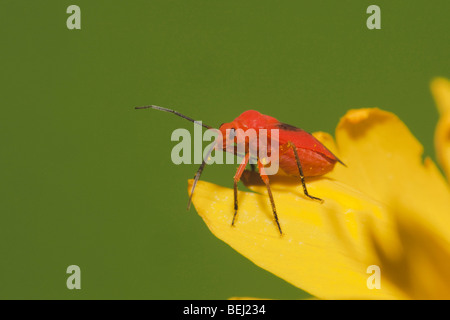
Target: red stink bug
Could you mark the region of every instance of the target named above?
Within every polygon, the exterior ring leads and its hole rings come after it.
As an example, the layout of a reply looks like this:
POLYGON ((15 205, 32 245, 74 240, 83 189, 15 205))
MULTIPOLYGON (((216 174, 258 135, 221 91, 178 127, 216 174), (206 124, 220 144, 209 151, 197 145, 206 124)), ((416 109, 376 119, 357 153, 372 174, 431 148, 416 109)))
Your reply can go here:
MULTIPOLYGON (((246 144, 239 150, 243 150, 243 159, 234 176, 234 213, 231 225, 234 226, 238 210, 237 189, 237 184, 250 159, 250 150, 259 147, 244 139, 239 140, 239 135, 235 132, 244 132, 250 129, 255 130, 258 136, 261 129, 278 131, 278 147, 276 151, 268 146, 268 153, 277 153, 279 168, 287 174, 300 178, 305 195, 311 199, 320 201, 324 201, 309 194, 305 181, 305 177, 320 176, 332 170, 337 162, 346 165, 321 143, 309 133, 297 127, 283 123, 272 117, 265 115, 253 110, 247 110, 231 122, 220 125, 219 130, 223 138, 223 143, 220 148, 227 152, 237 153, 238 143, 246 144), (234 143, 231 149, 228 142, 234 143)), ((265 171, 266 164, 258 156, 256 160, 260 175, 267 188, 275 222, 280 233, 282 235, 275 204, 271 190, 268 176, 265 171)), ((158 106, 150 106, 136 107, 136 109, 145 109, 149 108, 171 113, 209 129, 215 128, 199 122, 176 111, 158 106)), ((197 183, 206 164, 204 159, 195 175, 188 204, 189 209, 194 191, 197 183)), ((254 169, 254 163, 251 168, 254 169)), ((270 133, 266 136, 270 137, 270 133)))

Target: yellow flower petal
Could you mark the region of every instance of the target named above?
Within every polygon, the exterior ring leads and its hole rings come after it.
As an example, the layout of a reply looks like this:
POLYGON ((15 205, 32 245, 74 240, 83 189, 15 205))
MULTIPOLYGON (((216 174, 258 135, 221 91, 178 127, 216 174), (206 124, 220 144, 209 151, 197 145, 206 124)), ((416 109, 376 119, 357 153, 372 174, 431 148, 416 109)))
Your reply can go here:
POLYGON ((437 78, 432 81, 431 86, 431 90, 436 103, 438 108, 438 110, 441 115, 450 112, 450 80, 443 78, 437 78))
POLYGON ((233 190, 204 182, 199 182, 193 200, 195 207, 213 233, 256 264, 320 298, 450 298, 450 225, 450 194, 446 183, 431 160, 422 161, 422 147, 405 126, 394 114, 376 109, 351 110, 342 119, 336 131, 337 145, 328 134, 318 133, 314 135, 346 163, 347 167, 339 165, 328 176, 307 180, 309 194, 325 199, 324 203, 318 203, 305 197, 298 179, 284 176, 270 176, 272 192, 276 203, 280 224, 284 234, 280 237, 273 219, 271 208, 265 185, 259 179, 257 173, 244 172, 243 182, 256 193, 239 192, 239 209, 238 218, 234 228, 230 226, 233 215, 233 190), (381 289, 369 289, 367 268, 372 264, 381 267, 381 289))
POLYGON ((396 232, 401 242, 401 250, 397 256, 386 257, 383 253, 383 248, 390 244, 385 242, 382 238, 378 240, 378 249, 380 261, 382 268, 383 277, 388 279, 399 288, 401 288, 408 293, 409 297, 415 299, 450 299, 450 257, 448 244, 430 230, 420 225, 420 222, 412 218, 418 214, 413 213, 414 209, 400 208, 394 208, 392 214, 396 219, 396 232))
MULTIPOLYGON (((330 195, 323 205, 305 198, 301 191, 301 186, 288 177, 273 177, 271 185, 279 214, 279 219, 284 235, 280 236, 273 219, 270 204, 266 193, 262 194, 243 192, 239 192, 239 212, 235 227, 230 227, 233 214, 233 190, 201 181, 197 185, 193 199, 196 209, 212 232, 218 237, 259 266, 318 297, 330 299, 341 298, 378 298, 382 299, 405 298, 403 293, 386 281, 380 290, 368 289, 367 284, 368 277, 367 268, 378 261, 366 248, 372 241, 366 229, 375 225, 388 238, 392 237, 393 247, 395 247, 395 235, 391 234, 386 212, 382 205, 346 187, 325 179, 313 181, 308 184, 312 193, 319 195, 330 195), (293 184, 298 186, 292 189, 293 184)), ((264 192, 265 187, 256 185, 252 189, 264 192)), ((189 190, 192 182, 190 179, 189 190)))
POLYGON ((435 135, 435 145, 437 158, 448 179, 450 180, 450 81, 442 78, 436 78, 431 85, 431 89, 438 109, 440 114, 440 119, 437 125, 435 135))
POLYGON ((412 135, 407 127, 394 114, 374 108, 368 109, 350 110, 341 120, 336 131, 336 138, 340 157, 348 167, 337 166, 329 176, 369 195, 378 201, 389 206, 403 208, 414 208, 413 212, 424 227, 429 228, 441 236, 450 244, 450 193, 447 184, 432 161, 427 157, 423 163, 422 158, 423 147, 412 135))

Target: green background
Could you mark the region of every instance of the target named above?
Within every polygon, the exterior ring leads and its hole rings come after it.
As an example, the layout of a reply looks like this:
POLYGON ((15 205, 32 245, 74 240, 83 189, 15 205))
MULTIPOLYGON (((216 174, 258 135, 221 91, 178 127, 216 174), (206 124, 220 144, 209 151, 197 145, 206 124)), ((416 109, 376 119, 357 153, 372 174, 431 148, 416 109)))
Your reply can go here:
MULTIPOLYGON (((396 113, 425 146, 425 153, 434 158, 433 137, 437 114, 429 89, 429 81, 436 76, 450 77, 449 0, 437 1, 205 1, 14 1, 0 0, 0 84, 1 88, 0 133, 0 299, 224 299, 235 295, 285 299, 305 298, 307 294, 253 264, 211 234, 193 208, 187 213, 187 179, 192 178, 199 165, 174 165, 170 160, 172 130, 183 127, 193 131, 192 124, 168 114, 149 110, 134 110, 135 106, 154 104, 175 109, 213 126, 230 121, 246 109, 254 109, 310 131, 333 132, 340 117, 350 108, 379 107, 396 113), (75 3, 81 7, 81 30, 68 30, 66 7, 75 3), (380 5, 382 30, 368 30, 366 8, 372 4, 380 5), (73 263, 81 268, 81 290, 68 290, 66 268, 73 263)), ((236 165, 207 167, 202 178, 230 188, 236 165)))

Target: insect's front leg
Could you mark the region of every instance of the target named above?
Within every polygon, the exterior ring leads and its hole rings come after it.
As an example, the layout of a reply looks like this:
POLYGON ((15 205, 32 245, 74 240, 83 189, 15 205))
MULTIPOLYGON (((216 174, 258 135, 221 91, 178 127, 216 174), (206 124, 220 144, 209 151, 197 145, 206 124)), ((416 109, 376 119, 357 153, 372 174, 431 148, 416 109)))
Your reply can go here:
POLYGON ((203 171, 203 170, 207 163, 206 162, 209 157, 214 149, 217 149, 217 143, 216 143, 209 149, 207 153, 203 159, 201 164, 194 177, 194 182, 193 182, 191 190, 187 207, 187 210, 189 210, 191 206, 193 194, 197 184, 203 171))
POLYGON ((234 226, 236 215, 237 217, 238 205, 238 201, 237 197, 238 193, 237 184, 239 181, 244 171, 246 166, 248 163, 250 155, 251 154, 247 153, 244 158, 242 162, 238 168, 236 173, 234 177, 234 213, 231 225, 234 226))

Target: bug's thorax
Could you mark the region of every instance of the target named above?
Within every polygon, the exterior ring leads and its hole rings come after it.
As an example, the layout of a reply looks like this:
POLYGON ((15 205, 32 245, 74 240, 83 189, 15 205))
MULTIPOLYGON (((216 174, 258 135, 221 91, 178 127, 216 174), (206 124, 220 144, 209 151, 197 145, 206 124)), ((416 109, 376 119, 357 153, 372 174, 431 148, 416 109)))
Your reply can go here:
POLYGON ((247 110, 231 122, 222 124, 219 129, 223 138, 223 150, 226 150, 226 146, 240 146, 245 145, 245 152, 249 152, 249 150, 256 152, 259 148, 263 148, 267 150, 268 155, 270 155, 271 143, 271 130, 274 126, 270 123, 279 123, 276 119, 262 114, 254 110, 247 110))

